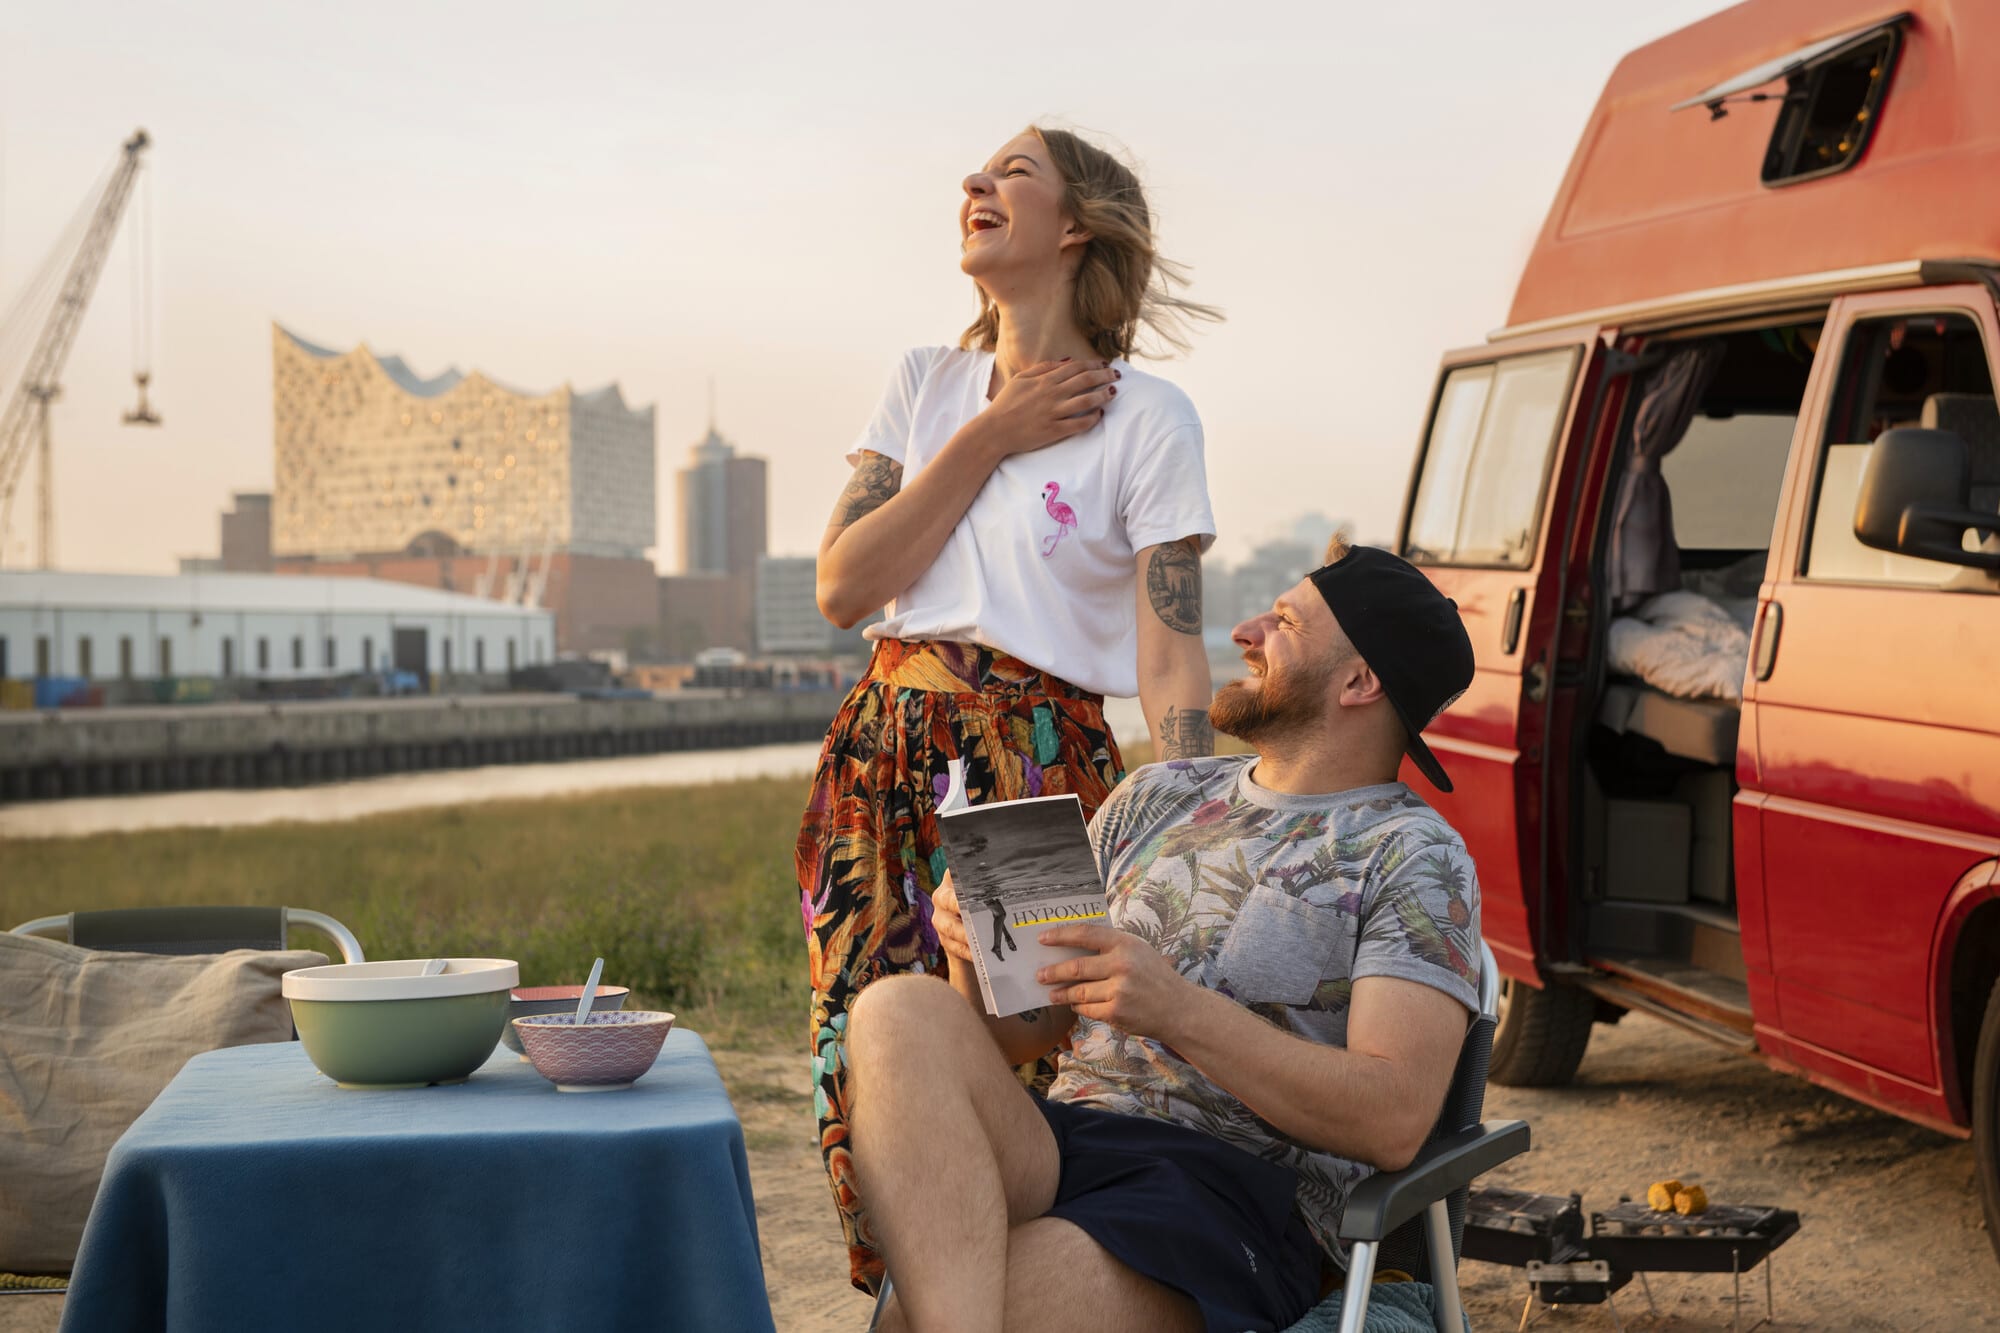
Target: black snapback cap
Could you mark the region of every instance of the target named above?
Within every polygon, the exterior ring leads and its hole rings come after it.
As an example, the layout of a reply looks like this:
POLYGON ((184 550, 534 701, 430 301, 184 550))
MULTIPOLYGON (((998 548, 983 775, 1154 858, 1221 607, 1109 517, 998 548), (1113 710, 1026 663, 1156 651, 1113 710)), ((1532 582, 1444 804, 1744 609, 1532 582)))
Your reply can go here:
POLYGON ((1326 602, 1346 636, 1383 685, 1385 695, 1405 727, 1409 740, 1407 753, 1419 770, 1443 793, 1454 790, 1445 770, 1421 738, 1421 732, 1470 687, 1474 671, 1474 653, 1456 603, 1439 591, 1418 568, 1380 548, 1357 546, 1337 561, 1307 575, 1326 602))

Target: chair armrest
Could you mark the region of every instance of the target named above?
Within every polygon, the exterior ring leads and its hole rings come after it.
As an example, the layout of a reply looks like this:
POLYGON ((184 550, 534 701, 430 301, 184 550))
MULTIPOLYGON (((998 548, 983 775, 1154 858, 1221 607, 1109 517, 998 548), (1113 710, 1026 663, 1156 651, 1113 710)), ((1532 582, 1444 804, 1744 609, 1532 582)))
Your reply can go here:
POLYGON ((1522 1121, 1496 1121, 1473 1126, 1427 1144, 1409 1166, 1399 1171, 1379 1173, 1363 1181, 1351 1194, 1344 1209, 1338 1235, 1346 1241, 1380 1241, 1434 1201, 1442 1199, 1497 1166, 1529 1150, 1529 1125, 1522 1121))

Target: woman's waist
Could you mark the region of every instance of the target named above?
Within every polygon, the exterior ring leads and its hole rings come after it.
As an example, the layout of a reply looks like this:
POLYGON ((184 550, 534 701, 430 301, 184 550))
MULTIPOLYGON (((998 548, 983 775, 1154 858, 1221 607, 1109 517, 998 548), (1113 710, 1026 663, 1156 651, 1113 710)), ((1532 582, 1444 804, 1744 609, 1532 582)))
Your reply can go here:
POLYGON ((1102 695, 1082 688, 1010 654, 975 642, 943 640, 885 638, 876 640, 864 681, 932 692, 1046 696, 1102 704, 1102 695))

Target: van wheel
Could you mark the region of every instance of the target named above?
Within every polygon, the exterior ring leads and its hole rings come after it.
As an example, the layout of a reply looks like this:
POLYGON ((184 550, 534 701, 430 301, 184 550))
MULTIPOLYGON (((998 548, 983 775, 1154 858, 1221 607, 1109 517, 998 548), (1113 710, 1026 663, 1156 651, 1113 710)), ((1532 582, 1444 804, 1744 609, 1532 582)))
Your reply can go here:
POLYGON ((2000 1258, 2000 983, 1996 983, 1985 1010, 1976 1047, 1972 1106, 1975 1159, 1989 1241, 2000 1258))
POLYGON ((1597 1007, 1595 997, 1580 989, 1555 984, 1538 989, 1507 977, 1501 984, 1498 1022, 1493 1040, 1489 1079, 1507 1086, 1545 1087, 1566 1085, 1572 1080, 1586 1052, 1597 1007))

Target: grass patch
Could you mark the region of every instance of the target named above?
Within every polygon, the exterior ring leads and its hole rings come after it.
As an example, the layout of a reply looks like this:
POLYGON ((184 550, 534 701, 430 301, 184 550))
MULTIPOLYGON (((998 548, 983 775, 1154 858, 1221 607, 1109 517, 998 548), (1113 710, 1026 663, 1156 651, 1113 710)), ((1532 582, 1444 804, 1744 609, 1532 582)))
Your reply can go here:
MULTIPOLYGON (((37 916, 82 909, 189 904, 280 904, 328 912, 355 931, 369 957, 496 956, 519 960, 523 985, 581 983, 594 956, 606 957, 604 981, 632 987, 630 1006, 668 1007, 716 1046, 748 1050, 803 1048, 808 991, 792 853, 806 782, 795 778, 593 794, 572 800, 491 803, 426 810, 336 824, 154 831, 67 839, 9 841, 0 854, 0 928, 37 916)), ((293 943, 335 952, 316 932, 297 930, 293 943)))
MULTIPOLYGON (((523 985, 581 984, 595 955, 605 956, 604 982, 633 988, 628 1007, 667 1007, 717 1048, 750 1051, 803 1050, 809 994, 792 854, 807 781, 803 777, 600 793, 571 799, 478 803, 335 823, 150 831, 66 839, 12 840, 0 846, 0 930, 37 916, 96 908, 217 904, 278 904, 327 912, 353 930, 370 959, 495 955, 519 961, 523 985)), ((292 942, 338 956, 330 941, 301 928, 292 942)), ((1150 745, 1126 752, 1132 768, 1149 760, 1150 745)))

